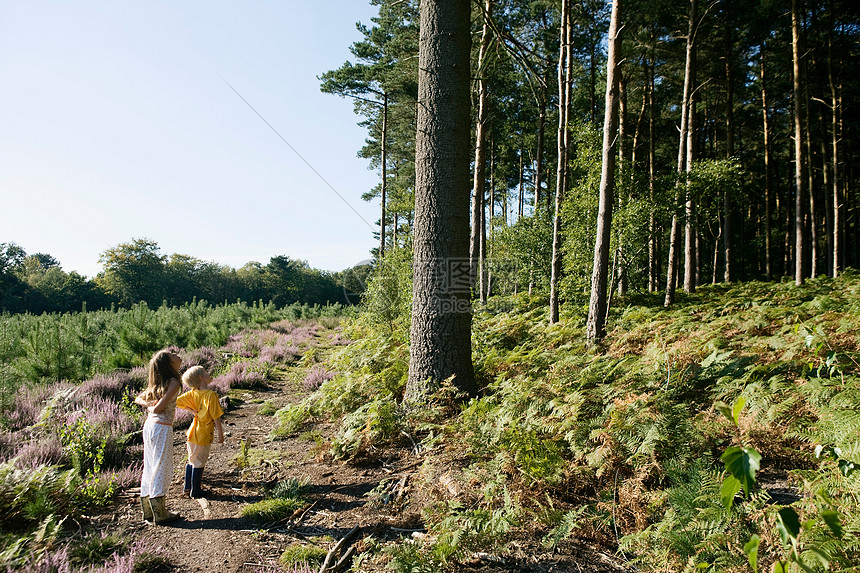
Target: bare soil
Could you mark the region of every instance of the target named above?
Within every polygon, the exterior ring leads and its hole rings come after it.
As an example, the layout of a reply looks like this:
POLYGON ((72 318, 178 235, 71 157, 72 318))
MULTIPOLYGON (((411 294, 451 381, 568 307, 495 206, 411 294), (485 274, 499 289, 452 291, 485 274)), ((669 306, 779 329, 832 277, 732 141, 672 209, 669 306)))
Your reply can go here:
MULTIPOLYGON (((195 500, 182 497, 185 461, 185 432, 177 430, 174 437, 174 479, 168 498, 168 509, 181 515, 182 519, 171 524, 155 526, 142 521, 138 498, 129 491, 117 511, 95 518, 97 525, 107 530, 122 531, 134 539, 144 538, 154 547, 162 547, 171 564, 166 570, 183 572, 254 573, 281 571, 276 564, 284 549, 293 544, 316 545, 327 551, 356 526, 360 528, 350 542, 358 554, 368 547, 371 538, 383 542, 422 535, 423 529, 419 503, 410 499, 423 478, 419 477, 425 454, 417 454, 409 448, 384 452, 386 458, 364 466, 332 460, 326 452, 333 427, 322 423, 297 437, 273 441, 269 436, 278 419, 258 413, 265 400, 277 408, 299 401, 307 394, 296 380, 280 380, 263 389, 239 393, 240 404, 223 417, 226 436, 224 445, 214 444, 203 477, 203 485, 209 492, 205 499, 195 500), (308 504, 282 523, 255 524, 240 515, 243 506, 262 500, 266 488, 292 477, 308 484, 308 504), (379 496, 367 495, 384 481, 391 485, 390 492, 399 503, 379 504, 379 496), (240 470, 236 461, 244 443, 252 466, 240 470)), ((503 556, 479 554, 455 568, 465 571, 486 572, 614 572, 634 570, 611 550, 585 540, 571 540, 555 553, 547 552, 536 539, 522 538, 511 543, 503 556)), ((361 571, 385 571, 385 556, 362 560, 361 571)))

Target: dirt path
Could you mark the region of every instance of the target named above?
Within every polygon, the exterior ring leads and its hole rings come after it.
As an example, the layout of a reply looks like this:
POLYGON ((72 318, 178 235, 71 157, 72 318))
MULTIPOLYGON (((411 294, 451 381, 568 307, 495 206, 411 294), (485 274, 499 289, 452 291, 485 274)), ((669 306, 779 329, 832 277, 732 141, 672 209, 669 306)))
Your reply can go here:
MULTIPOLYGON (((409 535, 422 529, 419 512, 404 503, 396 507, 374 503, 366 494, 384 482, 398 485, 397 493, 409 495, 410 485, 417 480, 423 457, 407 449, 395 452, 385 461, 366 468, 331 460, 326 451, 332 428, 326 424, 318 425, 306 433, 285 440, 271 441, 268 436, 278 420, 274 417, 258 414, 264 400, 276 408, 299 401, 307 394, 296 380, 274 381, 269 389, 241 392, 239 405, 224 416, 226 443, 214 446, 203 477, 203 485, 211 492, 206 500, 182 499, 185 460, 184 431, 174 432, 175 475, 168 499, 169 510, 180 513, 184 519, 165 526, 153 526, 141 521, 138 499, 129 497, 108 528, 120 527, 136 539, 145 539, 154 547, 162 547, 171 564, 170 570, 182 572, 257 573, 281 571, 274 564, 290 544, 315 545, 327 551, 357 525, 361 529, 354 542, 360 549, 370 536, 381 541, 409 535), (242 506, 262 500, 266 488, 292 477, 309 485, 304 495, 310 503, 284 522, 259 525, 241 517, 242 506), (237 465, 237 456, 244 451, 251 465, 243 470, 237 465)), ((569 543, 564 553, 548 554, 537 544, 527 541, 512 548, 513 555, 501 561, 491 556, 478 556, 464 568, 470 571, 599 572, 632 571, 607 551, 591 545, 569 543)), ((383 571, 383 564, 369 562, 361 566, 363 571, 383 571)))

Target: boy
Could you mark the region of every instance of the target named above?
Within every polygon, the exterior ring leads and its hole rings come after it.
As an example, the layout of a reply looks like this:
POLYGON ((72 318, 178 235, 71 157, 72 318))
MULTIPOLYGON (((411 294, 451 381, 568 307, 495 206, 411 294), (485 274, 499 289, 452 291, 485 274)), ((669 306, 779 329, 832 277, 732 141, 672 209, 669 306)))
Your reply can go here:
POLYGON ((195 366, 188 369, 182 377, 182 381, 193 389, 177 397, 177 407, 195 412, 195 417, 187 433, 188 462, 186 468, 184 490, 190 498, 199 498, 204 496, 201 483, 204 467, 209 456, 215 428, 217 428, 219 437, 218 442, 223 444, 224 436, 220 418, 224 415, 217 394, 206 387, 213 379, 202 366, 195 366))

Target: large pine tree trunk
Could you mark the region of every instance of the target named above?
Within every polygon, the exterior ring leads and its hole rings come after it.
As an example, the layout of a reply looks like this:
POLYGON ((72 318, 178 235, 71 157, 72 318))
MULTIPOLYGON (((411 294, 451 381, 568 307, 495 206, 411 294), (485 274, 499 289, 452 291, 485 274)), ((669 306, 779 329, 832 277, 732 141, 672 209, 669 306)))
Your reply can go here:
POLYGON ((491 0, 485 0, 485 14, 478 60, 479 75, 477 84, 478 96, 478 115, 476 129, 475 160, 471 209, 472 215, 470 249, 470 274, 472 278, 473 289, 478 286, 483 301, 483 282, 481 278, 481 269, 483 265, 481 245, 481 234, 485 223, 483 219, 486 175, 486 139, 488 110, 487 91, 486 81, 483 70, 490 37, 489 32, 489 25, 490 11, 492 7, 491 0))
POLYGON ((444 380, 452 378, 454 386, 469 395, 475 395, 477 390, 471 358, 471 315, 469 269, 469 195, 465 192, 469 179, 470 121, 470 0, 437 0, 420 2, 419 76, 416 148, 415 213, 413 248, 413 289, 409 374, 404 400, 407 405, 417 407, 444 380))
POLYGON ((794 252, 795 274, 795 284, 799 286, 804 283, 803 262, 805 254, 804 235, 804 220, 803 197, 804 191, 803 170, 805 162, 803 150, 802 111, 801 92, 800 65, 800 37, 799 0, 792 0, 791 14, 792 20, 792 52, 793 74, 794 124, 795 176, 795 247, 794 252))
POLYGON ((568 0, 562 0, 560 19, 560 45, 558 69, 559 103, 558 142, 555 208, 553 223, 553 235, 550 286, 550 306, 549 323, 553 324, 559 321, 559 289, 562 266, 561 245, 561 212, 567 184, 567 172, 569 133, 567 125, 567 114, 569 110, 570 92, 570 73, 571 66, 570 43, 571 34, 570 25, 570 8, 568 0))
POLYGON ((616 143, 617 139, 619 98, 619 75, 618 65, 621 60, 619 30, 620 5, 622 0, 613 0, 608 40, 607 83, 603 132, 602 161, 596 240, 595 244, 588 319, 586 327, 586 338, 592 342, 604 336, 607 303, 606 292, 609 273, 609 259, 615 174, 616 143))

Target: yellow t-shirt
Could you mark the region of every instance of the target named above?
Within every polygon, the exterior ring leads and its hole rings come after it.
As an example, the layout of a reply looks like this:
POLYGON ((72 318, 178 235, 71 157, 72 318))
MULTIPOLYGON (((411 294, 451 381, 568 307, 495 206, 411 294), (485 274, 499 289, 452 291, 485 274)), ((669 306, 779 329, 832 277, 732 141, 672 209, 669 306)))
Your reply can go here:
POLYGON ((207 446, 212 444, 214 437, 214 420, 221 417, 224 412, 220 405, 217 393, 211 390, 203 390, 193 389, 177 397, 176 407, 195 412, 195 417, 187 433, 187 441, 202 446, 207 446))

